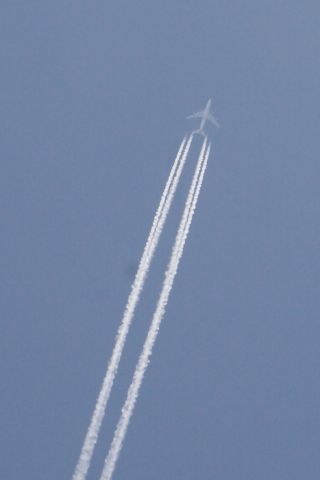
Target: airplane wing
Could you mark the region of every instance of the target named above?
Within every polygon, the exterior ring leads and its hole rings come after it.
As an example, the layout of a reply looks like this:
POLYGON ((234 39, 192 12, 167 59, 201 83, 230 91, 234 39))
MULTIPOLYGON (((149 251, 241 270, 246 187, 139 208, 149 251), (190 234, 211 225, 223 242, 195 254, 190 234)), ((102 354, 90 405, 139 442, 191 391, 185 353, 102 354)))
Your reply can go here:
POLYGON ((220 128, 220 125, 219 124, 213 115, 209 112, 207 118, 210 122, 214 124, 217 128, 220 128))
POLYGON ((194 118, 202 118, 203 114, 203 112, 196 112, 198 113, 194 113, 186 117, 187 119, 194 118))

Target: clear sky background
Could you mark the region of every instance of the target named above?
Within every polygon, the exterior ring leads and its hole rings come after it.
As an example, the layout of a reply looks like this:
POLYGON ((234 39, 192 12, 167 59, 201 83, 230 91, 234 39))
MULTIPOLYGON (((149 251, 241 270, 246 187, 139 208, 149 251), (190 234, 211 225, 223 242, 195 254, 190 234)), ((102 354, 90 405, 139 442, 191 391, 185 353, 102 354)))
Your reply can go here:
MULTIPOLYGON (((197 125, 184 118, 204 106, 209 96, 222 129, 206 128, 214 144, 200 200, 167 311, 114 479, 183 480, 295 480, 320 478, 319 293, 319 209, 320 7, 318 1, 197 1, 68 1, 2 0, 0 10, 0 243, 1 247, 0 400, 0 480, 68 480, 72 476, 148 230, 173 159, 183 135, 197 125)), ((97 479, 154 306, 199 144, 195 145, 144 296, 138 310, 88 480, 97 479)))

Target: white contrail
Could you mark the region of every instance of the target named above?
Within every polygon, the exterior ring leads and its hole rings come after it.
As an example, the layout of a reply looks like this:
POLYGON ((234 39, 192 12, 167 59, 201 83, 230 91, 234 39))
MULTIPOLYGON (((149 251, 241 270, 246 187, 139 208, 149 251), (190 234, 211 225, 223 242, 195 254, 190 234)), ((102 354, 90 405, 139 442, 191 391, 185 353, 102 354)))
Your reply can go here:
POLYGON ((207 139, 205 138, 197 164, 188 195, 169 263, 166 272, 164 281, 160 295, 147 336, 134 373, 133 379, 128 391, 126 400, 124 404, 104 466, 100 480, 111 480, 123 443, 143 379, 146 370, 165 310, 181 256, 182 256, 184 245, 188 234, 200 191, 210 151, 210 144, 207 148, 207 139))
POLYGON ((193 138, 193 133, 190 136, 183 139, 173 165, 166 184, 156 213, 151 228, 131 290, 120 326, 117 333, 115 344, 113 350, 102 385, 81 451, 80 456, 73 475, 73 480, 85 480, 91 461, 101 426, 105 413, 107 404, 111 391, 127 336, 140 295, 154 254, 178 184, 193 138))

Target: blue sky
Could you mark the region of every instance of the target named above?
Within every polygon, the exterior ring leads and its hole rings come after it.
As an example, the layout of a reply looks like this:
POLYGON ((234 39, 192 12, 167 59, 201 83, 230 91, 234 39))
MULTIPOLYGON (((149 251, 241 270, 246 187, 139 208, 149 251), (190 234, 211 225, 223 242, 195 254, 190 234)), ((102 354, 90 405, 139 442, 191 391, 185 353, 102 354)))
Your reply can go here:
MULTIPOLYGON (((114 479, 133 479, 285 479, 318 478, 320 470, 318 447, 320 439, 319 410, 319 171, 319 2, 242 1, 218 2, 208 1, 120 2, 3 1, 0 10, 0 137, 1 353, 1 480, 47 480, 71 478, 144 242, 172 161, 183 135, 194 126, 184 118, 213 98, 213 108, 222 127, 217 131, 208 127, 213 149, 194 221, 169 305, 114 479)), ((134 323, 88 480, 98 478, 133 368, 150 319, 197 152, 195 145, 134 323)))

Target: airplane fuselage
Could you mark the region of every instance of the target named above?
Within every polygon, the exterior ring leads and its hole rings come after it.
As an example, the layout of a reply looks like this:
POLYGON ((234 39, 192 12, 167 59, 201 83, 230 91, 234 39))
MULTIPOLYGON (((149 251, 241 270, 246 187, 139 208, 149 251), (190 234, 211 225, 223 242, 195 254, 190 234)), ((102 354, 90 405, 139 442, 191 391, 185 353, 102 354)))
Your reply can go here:
POLYGON ((212 123, 217 127, 219 128, 219 125, 217 121, 213 115, 210 110, 211 106, 211 99, 209 99, 204 109, 205 110, 200 111, 188 116, 187 119, 194 118, 200 118, 200 124, 199 129, 194 132, 200 134, 205 135, 204 130, 207 121, 208 121, 212 123))

